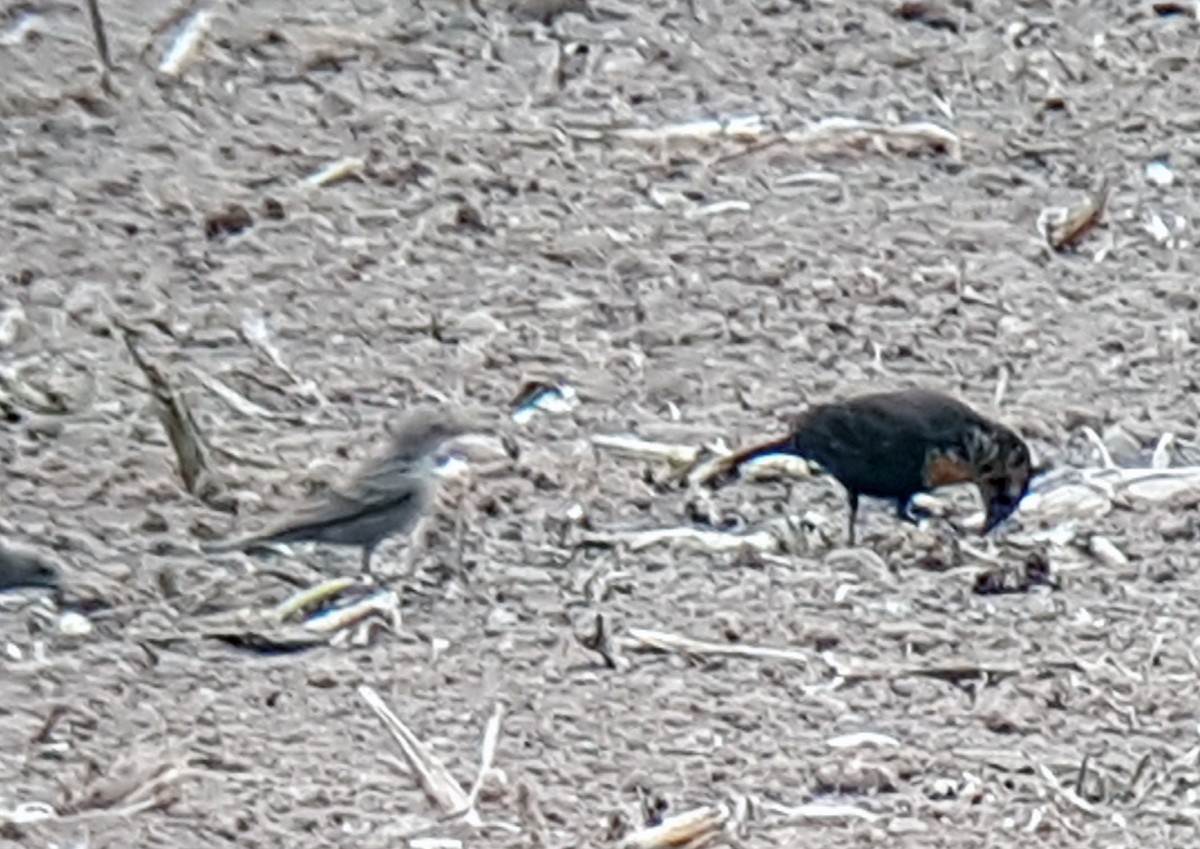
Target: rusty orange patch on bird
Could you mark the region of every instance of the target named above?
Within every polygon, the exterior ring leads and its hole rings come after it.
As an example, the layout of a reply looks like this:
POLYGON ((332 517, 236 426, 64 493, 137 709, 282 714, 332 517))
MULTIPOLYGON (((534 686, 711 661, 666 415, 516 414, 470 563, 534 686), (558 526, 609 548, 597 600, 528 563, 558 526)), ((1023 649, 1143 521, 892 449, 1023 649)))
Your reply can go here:
POLYGON ((926 486, 931 489, 961 483, 966 483, 972 481, 973 477, 969 468, 966 463, 959 459, 945 454, 936 454, 929 458, 924 469, 924 479, 926 486))

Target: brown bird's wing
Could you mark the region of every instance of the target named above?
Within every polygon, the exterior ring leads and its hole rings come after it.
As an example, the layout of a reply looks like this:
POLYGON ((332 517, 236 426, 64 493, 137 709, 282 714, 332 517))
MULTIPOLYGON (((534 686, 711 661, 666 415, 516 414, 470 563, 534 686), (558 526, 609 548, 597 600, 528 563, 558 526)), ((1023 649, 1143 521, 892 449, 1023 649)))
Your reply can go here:
POLYGON ((264 543, 314 541, 371 547, 387 535, 409 531, 428 506, 432 482, 435 453, 441 443, 462 429, 462 425, 439 409, 422 407, 411 410, 392 435, 389 446, 383 455, 366 460, 345 484, 331 486, 320 496, 268 530, 236 540, 202 546, 203 550, 213 553, 241 550, 264 543))
POLYGON ((408 530, 426 509, 429 497, 430 475, 418 466, 389 458, 363 465, 355 477, 343 485, 332 485, 317 499, 298 508, 292 515, 261 532, 231 541, 203 546, 207 553, 224 553, 272 542, 322 541, 361 544, 387 526, 397 533, 408 530))
POLYGON ((322 539, 352 542, 358 534, 352 527, 370 522, 376 517, 392 515, 396 533, 406 530, 426 508, 428 482, 417 476, 406 476, 402 478, 393 477, 373 485, 360 483, 345 491, 330 488, 321 501, 310 506, 276 529, 269 537, 275 541, 299 541, 307 539, 322 539))
POLYGON ((393 502, 397 492, 406 492, 422 488, 427 485, 433 474, 433 458, 421 458, 416 461, 390 454, 384 457, 365 462, 345 485, 331 487, 329 493, 332 500, 344 499, 348 502, 364 505, 379 504, 393 502))

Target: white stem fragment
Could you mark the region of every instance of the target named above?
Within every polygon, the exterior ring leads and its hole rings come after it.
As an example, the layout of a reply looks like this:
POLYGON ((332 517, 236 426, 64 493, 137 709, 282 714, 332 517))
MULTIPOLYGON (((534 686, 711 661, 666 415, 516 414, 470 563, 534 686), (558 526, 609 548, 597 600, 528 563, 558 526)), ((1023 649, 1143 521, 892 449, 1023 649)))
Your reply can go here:
POLYGON ((697 847, 704 844, 721 829, 730 816, 725 806, 703 806, 666 819, 658 825, 635 832, 625 837, 620 844, 621 849, 681 849, 685 847, 697 847))
POLYGON ((362 170, 366 164, 365 158, 360 156, 349 156, 335 161, 319 169, 308 176, 304 182, 307 187, 322 187, 339 181, 355 174, 362 170))
POLYGON ((497 750, 503 712, 503 705, 498 703, 488 721, 485 731, 481 754, 480 768, 476 779, 468 795, 468 810, 473 810, 487 775, 494 763, 495 755, 497 750))
POLYGON ((200 10, 190 17, 180 28, 173 42, 159 66, 159 72, 169 77, 178 78, 195 59, 199 54, 202 42, 210 27, 213 17, 209 10, 200 10))
POLYGON ((415 735, 391 710, 376 691, 367 685, 361 685, 358 690, 360 696, 375 713, 395 740, 414 771, 422 788, 430 800, 447 814, 454 814, 466 810, 465 821, 476 828, 483 822, 470 806, 467 794, 442 763, 432 756, 425 745, 415 735))
POLYGON ((677 527, 640 531, 585 534, 582 538, 584 542, 612 545, 624 543, 632 552, 663 543, 682 543, 691 547, 711 552, 734 551, 747 547, 764 552, 777 551, 780 547, 780 540, 769 531, 760 531, 748 534, 738 534, 687 527, 677 527))

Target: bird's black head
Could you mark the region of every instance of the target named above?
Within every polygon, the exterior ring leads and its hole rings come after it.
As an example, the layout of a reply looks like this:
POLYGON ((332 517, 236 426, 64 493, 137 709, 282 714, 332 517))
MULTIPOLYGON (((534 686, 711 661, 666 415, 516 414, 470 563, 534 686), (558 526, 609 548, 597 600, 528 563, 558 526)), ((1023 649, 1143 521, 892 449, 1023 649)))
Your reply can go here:
POLYGON ((969 436, 967 448, 968 461, 985 505, 986 517, 981 533, 986 535, 1015 512, 1028 491, 1033 472, 1032 459, 1027 445, 1016 433, 1003 425, 990 424, 972 430, 969 436))

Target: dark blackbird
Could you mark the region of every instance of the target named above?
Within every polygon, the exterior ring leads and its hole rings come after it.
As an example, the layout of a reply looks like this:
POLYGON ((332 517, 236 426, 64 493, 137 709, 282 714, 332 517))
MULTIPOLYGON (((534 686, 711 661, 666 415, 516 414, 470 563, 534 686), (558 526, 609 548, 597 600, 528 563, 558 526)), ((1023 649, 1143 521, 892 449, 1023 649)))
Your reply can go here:
POLYGON ((58 589, 59 576, 55 569, 36 557, 15 551, 0 544, 0 591, 24 587, 40 587, 58 589))
POLYGON ((969 482, 977 485, 987 511, 981 534, 987 534, 1014 512, 1026 494, 1033 473, 1029 448, 1013 430, 986 418, 956 399, 924 388, 863 395, 840 402, 815 405, 794 418, 789 435, 738 451, 720 463, 717 480, 737 477, 739 467, 756 458, 780 454, 796 455, 816 464, 846 487, 849 504, 849 542, 855 545, 855 525, 860 495, 895 501, 898 518, 914 523, 930 514, 912 504, 913 496, 944 486, 969 482))
POLYGON ((292 517, 263 532, 236 540, 202 546, 207 553, 219 553, 252 548, 267 543, 314 542, 362 548, 361 568, 368 572, 373 551, 386 537, 411 531, 429 506, 436 484, 435 473, 442 445, 470 431, 464 419, 453 410, 432 406, 421 406, 411 410, 394 426, 387 449, 380 456, 365 463, 345 486, 329 488, 317 501, 301 509, 292 517))

